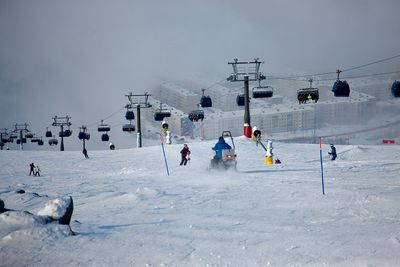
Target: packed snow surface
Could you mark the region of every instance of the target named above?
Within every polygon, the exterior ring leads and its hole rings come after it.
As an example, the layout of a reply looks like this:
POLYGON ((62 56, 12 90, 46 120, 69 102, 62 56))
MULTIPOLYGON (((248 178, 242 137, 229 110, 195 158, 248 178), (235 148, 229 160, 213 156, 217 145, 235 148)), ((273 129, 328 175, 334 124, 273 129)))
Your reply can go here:
POLYGON ((240 137, 235 139, 238 164, 237 171, 208 170, 213 142, 189 143, 192 158, 187 166, 179 166, 181 145, 165 146, 170 173, 167 177, 161 146, 109 151, 89 151, 90 159, 84 159, 82 152, 26 151, 0 151, 0 197, 5 203, 6 208, 16 210, 0 214, 0 266, 400 266, 400 146, 337 146, 337 161, 329 161, 329 145, 323 145, 323 161, 325 185, 325 196, 322 192, 319 152, 319 145, 274 143, 274 158, 281 158, 282 165, 263 165, 265 151, 250 140, 240 137), (71 195, 75 204, 70 227, 76 235, 70 235, 65 225, 53 224, 42 224, 40 215, 29 216, 25 211, 35 214, 57 214, 57 203, 51 207, 45 204, 55 199, 64 199, 71 195), (43 172, 41 177, 28 176, 30 162, 37 164, 43 172), (22 188, 25 194, 17 193, 22 188))

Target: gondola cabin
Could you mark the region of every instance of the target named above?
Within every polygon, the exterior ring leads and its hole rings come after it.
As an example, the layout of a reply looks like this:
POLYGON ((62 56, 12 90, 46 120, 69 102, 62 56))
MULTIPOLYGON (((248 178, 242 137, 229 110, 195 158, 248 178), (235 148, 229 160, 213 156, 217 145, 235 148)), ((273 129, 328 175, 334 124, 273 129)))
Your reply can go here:
POLYGON ((350 93, 350 89, 349 85, 346 81, 336 80, 334 84, 332 90, 333 93, 334 91, 334 96, 337 97, 349 97, 350 93))
POLYGON ((86 133, 81 131, 82 132, 79 132, 78 136, 79 140, 87 139, 86 138, 86 133))
POLYGON ((154 115, 154 120, 157 121, 163 121, 163 119, 167 117, 171 117, 171 113, 169 112, 163 111, 158 111, 160 112, 156 112, 154 115))
POLYGON ((396 81, 394 82, 393 83, 391 88, 391 92, 394 97, 400 97, 400 81, 396 81))
POLYGON ((126 120, 134 120, 135 118, 134 112, 132 110, 128 110, 125 115, 126 120))
POLYGON ((204 120, 204 111, 202 110, 195 110, 191 112, 190 112, 188 117, 190 121, 195 122, 199 121, 200 120, 204 120))
POLYGON ((239 94, 238 96, 237 94, 236 101, 237 105, 239 106, 243 106, 245 105, 244 94, 239 94))
POLYGON ((258 87, 254 87, 253 90, 252 94, 253 98, 269 98, 273 96, 273 91, 272 87, 268 86, 260 86, 258 87))
POLYGON ((124 126, 123 124, 122 130, 125 132, 130 132, 128 133, 133 132, 135 131, 135 125, 133 124, 126 124, 124 126))
POLYGON ((105 134, 102 134, 101 139, 101 141, 109 141, 109 135, 107 133, 103 133, 105 134))
POLYGON ((299 89, 297 92, 297 98, 299 102, 299 104, 303 104, 312 101, 316 103, 319 99, 319 90, 316 88, 306 88, 302 89, 299 89))
POLYGON ((47 138, 52 137, 52 132, 49 130, 47 130, 45 134, 45 135, 47 138))
POLYGON ((210 96, 202 96, 200 102, 201 107, 205 108, 212 107, 212 101, 210 96))

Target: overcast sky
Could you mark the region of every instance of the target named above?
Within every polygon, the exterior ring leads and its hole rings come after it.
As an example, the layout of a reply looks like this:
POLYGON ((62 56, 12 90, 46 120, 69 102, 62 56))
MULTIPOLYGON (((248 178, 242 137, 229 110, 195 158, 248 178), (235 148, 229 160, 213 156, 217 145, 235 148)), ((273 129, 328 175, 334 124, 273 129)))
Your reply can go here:
POLYGON ((178 81, 182 76, 186 79, 202 79, 210 84, 229 76, 231 69, 226 63, 236 57, 242 60, 250 60, 258 57, 264 61, 263 71, 277 75, 286 75, 292 72, 320 72, 333 71, 340 66, 344 68, 400 54, 400 1, 394 0, 302 0, 284 0, 216 1, 212 0, 182 1, 132 1, 30 0, 0 0, 0 127, 10 128, 13 123, 29 122, 34 130, 50 124, 52 116, 70 114, 74 125, 94 123, 127 103, 124 94, 133 91, 141 94, 164 77, 178 81))

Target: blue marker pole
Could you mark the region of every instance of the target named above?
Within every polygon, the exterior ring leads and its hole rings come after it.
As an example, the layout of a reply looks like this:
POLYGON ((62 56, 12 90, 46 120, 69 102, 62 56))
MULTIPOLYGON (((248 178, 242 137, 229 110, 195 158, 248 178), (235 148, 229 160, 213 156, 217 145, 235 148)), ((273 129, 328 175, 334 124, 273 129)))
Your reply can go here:
POLYGON ((323 196, 325 194, 324 185, 324 180, 323 167, 322 152, 322 137, 319 138, 320 150, 320 163, 321 169, 322 185, 322 192, 323 196))
POLYGON ((168 165, 167 161, 164 147, 163 142, 163 137, 160 133, 160 138, 163 154, 165 163, 167 174, 169 177, 169 172, 168 165))

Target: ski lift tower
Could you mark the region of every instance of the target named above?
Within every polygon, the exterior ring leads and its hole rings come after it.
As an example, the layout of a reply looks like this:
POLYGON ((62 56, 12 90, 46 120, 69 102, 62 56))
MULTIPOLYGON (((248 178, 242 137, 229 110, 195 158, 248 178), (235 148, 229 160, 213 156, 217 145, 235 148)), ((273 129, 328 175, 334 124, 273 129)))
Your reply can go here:
MULTIPOLYGON (((19 138, 20 150, 23 150, 23 146, 24 140, 26 144, 26 138, 24 138, 23 134, 25 133, 31 132, 28 129, 28 124, 26 123, 24 124, 15 124, 14 126, 15 128, 13 132, 15 133, 19 133, 19 138)), ((18 140, 17 141, 18 143, 18 140)))
POLYGON ((67 126, 69 130, 69 127, 73 124, 70 122, 71 116, 70 118, 67 114, 65 117, 60 117, 56 116, 52 118, 54 121, 52 124, 52 126, 60 126, 61 130, 59 135, 61 138, 61 140, 60 151, 64 151, 64 136, 69 137, 71 134, 70 130, 67 135, 65 131, 64 130, 64 126, 67 126))
POLYGON ((127 97, 129 102, 126 106, 127 108, 131 108, 131 109, 136 106, 137 112, 136 117, 136 121, 137 141, 137 147, 142 147, 141 124, 140 108, 149 108, 153 106, 148 102, 149 95, 150 97, 151 95, 146 92, 144 94, 140 94, 136 95, 131 92, 127 95, 124 95, 127 97))
POLYGON ((250 105, 249 90, 249 81, 260 81, 266 78, 259 70, 260 66, 262 62, 257 58, 254 59, 254 61, 248 62, 239 61, 236 57, 233 62, 228 62, 229 65, 232 65, 233 69, 233 73, 226 80, 233 82, 244 81, 244 102, 245 106, 244 115, 244 135, 250 139, 252 135, 252 130, 250 120, 250 110, 249 103, 250 105))

